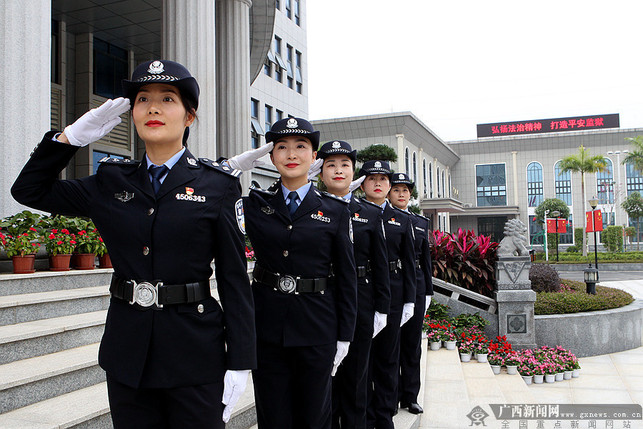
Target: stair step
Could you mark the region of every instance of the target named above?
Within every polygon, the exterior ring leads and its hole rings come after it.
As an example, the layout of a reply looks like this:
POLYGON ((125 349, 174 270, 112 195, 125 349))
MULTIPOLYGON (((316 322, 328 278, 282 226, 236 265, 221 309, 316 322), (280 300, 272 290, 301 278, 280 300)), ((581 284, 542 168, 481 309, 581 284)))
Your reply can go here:
POLYGON ((110 294, 107 286, 96 286, 84 288, 63 290, 4 296, 0 296, 0 326, 3 326, 37 320, 108 309, 110 294))
POLYGON ((113 269, 80 270, 73 270, 65 272, 59 272, 45 271, 28 274, 0 274, 0 296, 4 296, 35 293, 43 292, 91 287, 98 285, 109 285, 113 269))
POLYGON ((0 414, 82 388, 96 384, 105 380, 104 372, 98 365, 98 344, 92 344, 60 352, 18 361, 0 366, 0 414))
POLYGON ((98 342, 102 338, 107 311, 103 310, 92 312, 27 322, 4 326, 0 326, 0 365, 19 360, 43 355, 98 342))

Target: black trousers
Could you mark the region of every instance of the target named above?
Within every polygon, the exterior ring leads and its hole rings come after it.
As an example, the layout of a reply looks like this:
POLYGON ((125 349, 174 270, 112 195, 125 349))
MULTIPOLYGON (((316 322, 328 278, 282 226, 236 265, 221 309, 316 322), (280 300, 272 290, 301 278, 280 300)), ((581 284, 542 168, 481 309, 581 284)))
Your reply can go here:
POLYGON ((259 429, 331 429, 331 374, 337 343, 316 346, 298 347, 289 347, 258 341, 257 346, 257 369, 253 371, 253 377, 258 425, 259 429))
POLYGON ((394 429, 392 418, 397 403, 399 374, 400 326, 402 311, 402 306, 392 307, 388 316, 386 327, 373 339, 369 363, 367 423, 367 428, 386 429, 394 429))
POLYGON ((423 324, 425 303, 425 295, 416 297, 414 316, 401 328, 400 347, 400 376, 398 388, 398 392, 399 402, 403 404, 417 403, 417 399, 421 385, 420 376, 421 344, 422 324, 423 324))
POLYGON ((336 374, 332 381, 333 429, 366 429, 367 393, 367 378, 372 337, 372 333, 366 338, 356 338, 351 344, 347 355, 340 365, 336 374))
POLYGON ((222 400, 223 390, 223 380, 219 383, 173 388, 132 388, 116 381, 108 375, 107 380, 108 394, 112 420, 115 429, 181 429, 185 428, 198 429, 223 429, 225 426, 222 420, 223 408, 222 400))

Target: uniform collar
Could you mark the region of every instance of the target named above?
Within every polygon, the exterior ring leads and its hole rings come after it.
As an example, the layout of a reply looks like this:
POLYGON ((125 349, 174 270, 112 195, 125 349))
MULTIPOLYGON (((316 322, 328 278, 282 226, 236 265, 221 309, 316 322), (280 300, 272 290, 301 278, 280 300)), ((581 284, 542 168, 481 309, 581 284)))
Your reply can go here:
MULTIPOLYGON (((299 199, 300 203, 302 202, 310 189, 312 185, 312 182, 308 182, 308 183, 301 187, 295 190, 295 192, 297 192, 299 199)), ((291 191, 289 190, 281 183, 281 185, 282 193, 284 197, 284 201, 288 200, 288 196, 291 191)))
MULTIPOLYGON (((177 163, 183 154, 186 150, 186 147, 181 147, 183 148, 179 151, 164 163, 163 165, 167 166, 169 170, 171 170, 173 166, 177 163)), ((147 163, 148 168, 148 170, 150 166, 155 165, 151 161, 146 153, 145 155, 147 163)))

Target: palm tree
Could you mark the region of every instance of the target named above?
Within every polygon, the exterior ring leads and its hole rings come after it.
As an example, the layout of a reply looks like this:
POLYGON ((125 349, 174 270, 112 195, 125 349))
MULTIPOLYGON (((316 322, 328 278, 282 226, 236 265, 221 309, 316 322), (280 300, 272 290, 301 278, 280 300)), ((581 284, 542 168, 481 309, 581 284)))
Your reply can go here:
POLYGON ((643 136, 637 136, 633 138, 628 136, 625 140, 631 142, 634 147, 634 149, 628 153, 623 160, 621 164, 632 164, 636 170, 643 173, 643 136))
MULTIPOLYGON (((583 201, 583 214, 586 213, 586 207, 587 199, 585 195, 585 174, 588 173, 602 172, 606 168, 607 164, 603 156, 601 155, 591 156, 587 150, 581 145, 577 154, 567 156, 562 159, 560 164, 561 172, 565 173, 569 171, 573 172, 577 172, 581 174, 581 190, 583 201)), ((587 256, 587 240, 585 228, 583 226, 583 241, 582 246, 583 252, 583 256, 587 256)))

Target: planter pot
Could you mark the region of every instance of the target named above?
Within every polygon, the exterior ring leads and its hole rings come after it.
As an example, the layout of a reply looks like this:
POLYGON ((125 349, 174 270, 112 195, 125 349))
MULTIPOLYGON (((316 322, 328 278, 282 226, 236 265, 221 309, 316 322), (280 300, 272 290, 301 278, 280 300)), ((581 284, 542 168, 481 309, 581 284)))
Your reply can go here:
POLYGON ((18 274, 26 274, 35 272, 34 266, 35 260, 35 255, 27 255, 23 256, 12 256, 13 268, 13 273, 18 274))
POLYGON ((580 369, 574 369, 572 372, 572 377, 574 378, 578 378, 580 375, 580 369))
POLYGON ((488 354, 477 354, 476 357, 478 362, 483 363, 487 362, 487 358, 488 354))
POLYGON ((434 342, 430 342, 430 350, 439 350, 441 347, 442 346, 441 341, 432 341, 434 342))
POLYGON ((460 357, 462 362, 469 362, 471 359, 471 353, 460 353, 460 357))
POLYGON ((95 267, 95 260, 96 256, 92 253, 88 253, 86 254, 76 254, 74 259, 75 261, 74 265, 73 265, 75 269, 84 270, 93 270, 95 267))
POLYGON ((533 380, 535 384, 542 384, 544 380, 544 375, 542 374, 538 374, 533 376, 533 380))
POLYGON ((548 383, 553 383, 555 380, 555 374, 545 374, 545 382, 548 383))
POLYGON ((562 373, 556 373, 555 376, 555 381, 562 381, 564 376, 565 375, 561 372, 562 373))
POLYGON ((105 255, 99 257, 99 268, 113 268, 109 254, 103 254, 105 255))
POLYGON ((499 365, 490 365, 492 370, 494 374, 500 374, 501 368, 501 366, 499 365))
POLYGON ((446 349, 449 350, 455 350, 456 346, 456 341, 446 341, 445 344, 446 349))
POLYGON ((58 254, 56 255, 50 255, 49 262, 49 267, 50 271, 70 271, 70 264, 71 254, 58 254))
POLYGON ((521 376, 527 385, 531 385, 532 384, 533 376, 529 375, 530 376, 523 375, 521 376))
POLYGON ((517 374, 517 365, 507 365, 507 374, 512 375, 517 374))
POLYGON ((563 379, 566 380, 568 380, 572 378, 572 371, 564 371, 563 375, 563 379))

